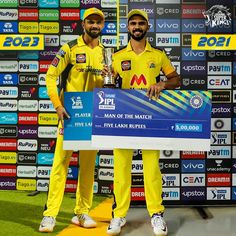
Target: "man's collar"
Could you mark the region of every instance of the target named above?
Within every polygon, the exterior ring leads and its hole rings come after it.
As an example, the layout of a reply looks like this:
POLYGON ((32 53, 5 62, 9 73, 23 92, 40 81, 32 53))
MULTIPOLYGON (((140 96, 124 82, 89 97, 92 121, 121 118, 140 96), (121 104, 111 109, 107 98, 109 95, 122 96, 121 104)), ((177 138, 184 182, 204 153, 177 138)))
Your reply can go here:
MULTIPOLYGON (((152 51, 152 48, 149 42, 146 40, 146 44, 144 52, 145 51, 152 51)), ((130 40, 127 46, 127 51, 133 51, 131 44, 130 40)))
MULTIPOLYGON (((88 45, 84 42, 83 35, 82 35, 78 38, 77 43, 78 41, 78 46, 86 46, 88 45)), ((99 40, 99 45, 98 46, 102 48, 104 47, 99 40)))

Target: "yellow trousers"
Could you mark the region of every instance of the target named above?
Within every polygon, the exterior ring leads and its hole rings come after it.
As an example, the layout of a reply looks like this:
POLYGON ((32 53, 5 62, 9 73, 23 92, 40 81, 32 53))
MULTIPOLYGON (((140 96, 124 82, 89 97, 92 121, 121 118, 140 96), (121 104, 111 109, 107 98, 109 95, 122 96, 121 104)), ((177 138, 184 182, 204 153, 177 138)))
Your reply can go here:
MULTIPOLYGON (((131 173, 132 165, 133 149, 115 149, 114 152, 114 196, 113 213, 113 217, 126 217, 130 204, 131 194, 131 173)), ((159 166, 159 162, 160 152, 156 150, 142 150, 143 167, 144 183, 145 194, 147 209, 151 217, 155 213, 160 213, 164 211, 164 207, 162 204, 162 178, 159 166)))
MULTIPOLYGON (((49 186, 47 202, 45 206, 45 210, 43 213, 44 216, 50 216, 57 217, 62 201, 64 193, 67 176, 68 168, 69 164, 73 151, 67 151, 63 150, 63 134, 60 134, 61 124, 59 124, 57 138, 56 148, 55 150, 53 163, 50 175, 50 179, 49 186)), ((79 169, 78 182, 76 194, 76 204, 74 210, 74 214, 79 214, 83 213, 88 214, 89 211, 92 205, 93 196, 94 174, 95 163, 97 151, 79 151, 79 169)))

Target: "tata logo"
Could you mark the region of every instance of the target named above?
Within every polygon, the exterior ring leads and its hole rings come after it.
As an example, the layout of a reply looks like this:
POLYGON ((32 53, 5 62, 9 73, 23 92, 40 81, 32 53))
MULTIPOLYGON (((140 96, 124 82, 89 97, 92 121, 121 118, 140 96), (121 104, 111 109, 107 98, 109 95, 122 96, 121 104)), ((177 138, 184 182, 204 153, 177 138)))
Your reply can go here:
POLYGON ((18 33, 18 23, 16 22, 0 22, 0 33, 18 33))
POLYGON ((139 85, 142 84, 147 85, 147 82, 145 77, 142 73, 139 77, 137 75, 133 75, 132 79, 131 80, 130 85, 133 86, 135 84, 139 85))

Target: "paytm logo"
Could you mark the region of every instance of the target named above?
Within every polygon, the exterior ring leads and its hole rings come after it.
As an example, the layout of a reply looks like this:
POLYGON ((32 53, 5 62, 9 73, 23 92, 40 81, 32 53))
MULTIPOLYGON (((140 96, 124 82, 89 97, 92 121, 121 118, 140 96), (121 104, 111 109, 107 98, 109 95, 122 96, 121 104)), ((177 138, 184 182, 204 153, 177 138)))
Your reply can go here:
POLYGON ((39 62, 37 61, 19 61, 19 71, 22 72, 38 72, 39 66, 39 62))
POLYGON ((208 153, 207 158, 212 159, 219 159, 217 158, 223 159, 227 159, 231 158, 231 147, 223 146, 211 146, 211 150, 208 153))
POLYGON ((156 32, 164 32, 168 33, 169 32, 173 32, 177 33, 180 32, 180 20, 178 19, 157 19, 156 22, 156 32))
POLYGON ((180 34, 166 34, 168 33, 164 34, 163 33, 161 34, 157 33, 156 36, 156 46, 162 46, 169 47, 176 46, 180 46, 180 34))
POLYGON ((231 75, 232 71, 232 63, 230 62, 208 62, 208 74, 211 75, 211 74, 214 75, 231 75))

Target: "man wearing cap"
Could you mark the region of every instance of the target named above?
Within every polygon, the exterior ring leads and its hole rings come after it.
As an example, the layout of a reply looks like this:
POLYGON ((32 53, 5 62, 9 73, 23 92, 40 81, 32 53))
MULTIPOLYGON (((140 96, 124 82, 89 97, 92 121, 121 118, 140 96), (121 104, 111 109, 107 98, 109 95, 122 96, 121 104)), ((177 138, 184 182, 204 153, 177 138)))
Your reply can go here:
MULTIPOLYGON (((114 54, 113 61, 114 77, 119 80, 120 89, 147 89, 147 96, 151 99, 154 95, 157 100, 160 92, 164 89, 174 89, 180 86, 180 79, 178 74, 163 50, 152 47, 146 39, 146 34, 149 29, 148 16, 146 12, 138 9, 133 9, 128 14, 128 31, 131 38, 127 46, 114 54), (166 81, 160 81, 160 74, 161 70, 166 77, 166 81)), ((107 230, 108 235, 118 235, 126 222, 125 218, 129 209, 131 192, 131 173, 133 149, 114 149, 114 192, 113 217, 107 230)), ((163 217, 164 207, 162 204, 162 178, 159 166, 159 160, 160 152, 157 150, 142 150, 143 168, 145 194, 147 209, 151 218, 151 223, 155 236, 167 236, 167 227, 163 217)))
MULTIPOLYGON (((96 8, 89 8, 84 13, 82 24, 84 32, 79 38, 63 45, 52 62, 46 74, 46 83, 48 94, 56 110, 59 120, 57 140, 53 163, 50 176, 50 182, 47 201, 43 215, 44 216, 39 228, 39 232, 52 232, 55 225, 60 206, 63 198, 68 169, 69 164, 73 151, 67 151, 63 150, 63 120, 70 118, 63 105, 63 91, 76 92, 91 91, 96 87, 102 87, 103 83, 103 79, 101 75, 101 71, 103 67, 102 45, 98 39, 104 26, 104 15, 102 11, 96 8), (57 80, 61 76, 61 90, 59 98, 57 87, 57 80)), ((93 194, 94 174, 95 162, 97 151, 79 151, 79 172, 77 189, 76 194, 76 205, 74 211, 75 215, 72 219, 72 223, 87 228, 91 228, 96 227, 96 223, 88 214, 92 204, 93 194)))

